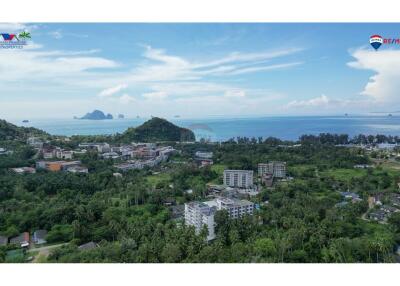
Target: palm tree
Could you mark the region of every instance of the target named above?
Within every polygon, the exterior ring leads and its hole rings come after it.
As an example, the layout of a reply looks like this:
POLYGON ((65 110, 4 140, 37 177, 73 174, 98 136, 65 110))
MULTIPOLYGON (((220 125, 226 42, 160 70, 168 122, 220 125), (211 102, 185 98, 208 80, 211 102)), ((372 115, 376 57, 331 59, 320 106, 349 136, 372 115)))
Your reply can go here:
POLYGON ((18 36, 19 38, 24 39, 30 39, 31 37, 30 33, 25 31, 23 32, 21 32, 18 36))

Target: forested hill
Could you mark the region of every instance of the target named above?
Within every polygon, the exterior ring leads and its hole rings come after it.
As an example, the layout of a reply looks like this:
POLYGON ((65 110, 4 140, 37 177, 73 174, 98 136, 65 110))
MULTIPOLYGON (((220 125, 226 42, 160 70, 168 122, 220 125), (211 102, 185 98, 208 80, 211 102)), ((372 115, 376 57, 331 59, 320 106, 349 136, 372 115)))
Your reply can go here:
POLYGON ((125 142, 135 141, 140 142, 170 141, 195 141, 195 135, 191 130, 177 126, 170 122, 164 119, 155 117, 135 128, 130 128, 120 135, 118 139, 125 142))
POLYGON ((49 134, 39 129, 38 129, 31 127, 19 127, 4 120, 0 120, 0 141, 3 140, 12 140, 16 139, 23 140, 30 136, 48 136, 49 134))

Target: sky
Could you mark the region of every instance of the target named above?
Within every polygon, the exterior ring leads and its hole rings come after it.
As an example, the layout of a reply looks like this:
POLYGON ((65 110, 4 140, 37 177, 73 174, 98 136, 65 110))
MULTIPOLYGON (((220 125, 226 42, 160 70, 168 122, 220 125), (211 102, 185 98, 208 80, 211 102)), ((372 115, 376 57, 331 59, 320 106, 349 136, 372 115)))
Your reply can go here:
POLYGON ((77 23, 0 23, 0 33, 30 32, 31 38, 23 49, 0 49, 0 118, 71 118, 98 109, 115 115, 121 113, 127 117, 150 116, 193 118, 276 116, 360 114, 375 112, 395 112, 400 110, 400 44, 382 45, 376 52, 369 43, 369 36, 378 34, 385 38, 400 38, 400 24, 285 24, 281 23, 217 24, 199 24, 77 23))

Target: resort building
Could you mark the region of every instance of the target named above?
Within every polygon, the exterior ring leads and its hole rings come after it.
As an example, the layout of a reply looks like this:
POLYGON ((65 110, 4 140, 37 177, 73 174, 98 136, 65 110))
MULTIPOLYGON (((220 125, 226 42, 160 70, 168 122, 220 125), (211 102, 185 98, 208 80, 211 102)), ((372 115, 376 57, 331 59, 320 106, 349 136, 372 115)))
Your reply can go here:
POLYGON ((284 162, 272 162, 268 163, 259 163, 258 166, 258 174, 261 178, 264 174, 271 174, 276 178, 285 178, 286 176, 286 163, 284 162))
POLYGON ((224 170, 223 179, 224 186, 225 185, 231 187, 248 188, 253 186, 253 171, 251 170, 224 170))
POLYGON ((201 202, 191 202, 185 204, 185 224, 190 226, 194 226, 196 234, 199 234, 204 226, 206 226, 208 230, 207 241, 211 240, 215 238, 214 213, 215 215, 216 208, 201 202))
POLYGON ((231 218, 235 219, 241 217, 245 215, 253 215, 254 208, 254 204, 252 202, 245 200, 234 199, 228 198, 217 198, 216 201, 217 206, 217 210, 226 210, 231 218))

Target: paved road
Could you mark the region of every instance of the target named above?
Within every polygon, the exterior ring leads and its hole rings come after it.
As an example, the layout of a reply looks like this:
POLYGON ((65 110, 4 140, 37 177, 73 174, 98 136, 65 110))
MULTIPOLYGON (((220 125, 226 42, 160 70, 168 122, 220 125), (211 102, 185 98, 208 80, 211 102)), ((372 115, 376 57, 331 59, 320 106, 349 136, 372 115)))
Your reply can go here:
POLYGON ((34 258, 32 261, 34 263, 38 262, 39 257, 43 257, 41 256, 47 257, 49 254, 51 249, 53 249, 65 245, 69 243, 60 243, 62 244, 58 244, 46 246, 34 248, 30 248, 27 252, 37 252, 38 250, 38 253, 34 258))

